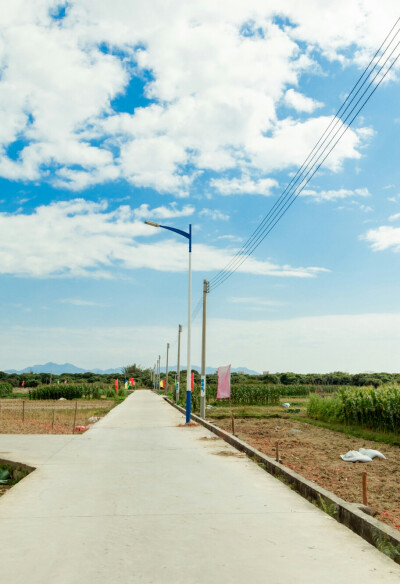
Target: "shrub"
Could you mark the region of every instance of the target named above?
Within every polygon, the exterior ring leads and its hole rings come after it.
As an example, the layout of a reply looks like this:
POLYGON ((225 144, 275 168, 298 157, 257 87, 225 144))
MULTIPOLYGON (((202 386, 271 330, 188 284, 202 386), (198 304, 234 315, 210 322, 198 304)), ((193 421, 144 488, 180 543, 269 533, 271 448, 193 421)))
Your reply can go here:
POLYGON ((82 398, 84 388, 81 386, 65 385, 51 385, 49 386, 43 387, 36 389, 30 390, 28 395, 29 399, 40 400, 57 400, 63 398, 70 400, 82 398))
POLYGON ((0 397, 5 397, 11 395, 13 391, 13 386, 9 383, 0 383, 0 397))

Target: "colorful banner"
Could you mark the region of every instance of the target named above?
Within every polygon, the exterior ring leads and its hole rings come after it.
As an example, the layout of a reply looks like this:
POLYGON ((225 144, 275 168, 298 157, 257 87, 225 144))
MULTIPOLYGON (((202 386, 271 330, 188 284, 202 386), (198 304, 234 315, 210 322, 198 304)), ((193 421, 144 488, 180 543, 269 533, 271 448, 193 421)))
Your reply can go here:
POLYGON ((165 381, 163 378, 160 382, 160 386, 162 389, 165 388, 165 381))
POLYGON ((132 389, 135 385, 135 381, 133 377, 132 377, 130 378, 129 379, 129 384, 131 388, 132 386, 132 389))
POLYGON ((230 398, 231 394, 230 379, 230 375, 231 365, 220 367, 217 370, 218 379, 217 394, 217 398, 221 399, 230 398))
POLYGON ((119 378, 115 379, 115 391, 118 392, 118 379, 119 378))
POLYGON ((194 386, 194 374, 192 371, 191 376, 191 389, 193 392, 194 386))
POLYGON ((125 379, 124 383, 124 387, 127 391, 128 387, 128 380, 125 379))

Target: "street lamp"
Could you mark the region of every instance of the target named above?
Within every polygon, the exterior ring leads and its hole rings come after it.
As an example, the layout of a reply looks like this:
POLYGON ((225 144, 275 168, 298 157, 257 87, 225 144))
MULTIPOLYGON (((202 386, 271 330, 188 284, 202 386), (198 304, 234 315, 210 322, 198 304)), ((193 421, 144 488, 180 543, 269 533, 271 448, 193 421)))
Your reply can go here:
POLYGON ((188 239, 189 245, 188 290, 188 323, 187 330, 188 328, 187 347, 187 380, 186 403, 186 423, 189 423, 191 419, 191 279, 192 281, 191 272, 191 262, 192 240, 192 227, 190 223, 189 227, 189 231, 187 232, 171 227, 163 225, 147 220, 144 223, 153 227, 166 229, 176 233, 188 239))

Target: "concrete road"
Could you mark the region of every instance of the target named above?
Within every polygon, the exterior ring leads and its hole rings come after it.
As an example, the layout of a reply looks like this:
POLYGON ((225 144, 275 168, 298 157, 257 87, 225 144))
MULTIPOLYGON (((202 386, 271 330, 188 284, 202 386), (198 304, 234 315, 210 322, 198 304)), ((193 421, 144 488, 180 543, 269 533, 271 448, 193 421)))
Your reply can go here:
POLYGON ((137 391, 82 436, 0 436, 0 457, 36 465, 36 470, 0 499, 0 584, 77 584, 83 582, 98 584, 255 584, 268 582, 272 584, 400 584, 400 567, 356 535, 313 506, 231 447, 201 427, 184 427, 184 417, 161 398, 148 391, 137 391))

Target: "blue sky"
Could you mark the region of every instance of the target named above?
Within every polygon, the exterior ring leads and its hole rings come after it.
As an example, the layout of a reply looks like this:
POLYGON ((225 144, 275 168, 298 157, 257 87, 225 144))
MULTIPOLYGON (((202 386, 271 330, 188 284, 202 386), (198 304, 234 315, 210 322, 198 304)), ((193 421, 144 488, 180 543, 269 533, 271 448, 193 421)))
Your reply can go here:
MULTIPOLYGON (((302 3, 252 0, 246 3, 204 0, 199 7, 177 0, 142 3, 125 0, 13 1, 12 6, 1 0, 0 43, 0 369, 19 368, 44 361, 72 362, 78 366, 108 368, 135 362, 151 367, 170 341, 175 364, 177 326, 187 322, 187 246, 184 240, 144 225, 145 218, 185 230, 193 224, 193 305, 201 298, 202 280, 211 278, 223 268, 263 218, 310 151, 398 16, 394 1, 350 3, 336 0, 327 7, 313 0, 302 3)), ((259 371, 399 371, 400 346, 400 273, 398 269, 400 242, 399 95, 398 71, 394 69, 284 218, 237 272, 208 296, 208 365, 246 366, 259 371)), ((200 363, 200 313, 193 323, 193 363, 200 363)))

